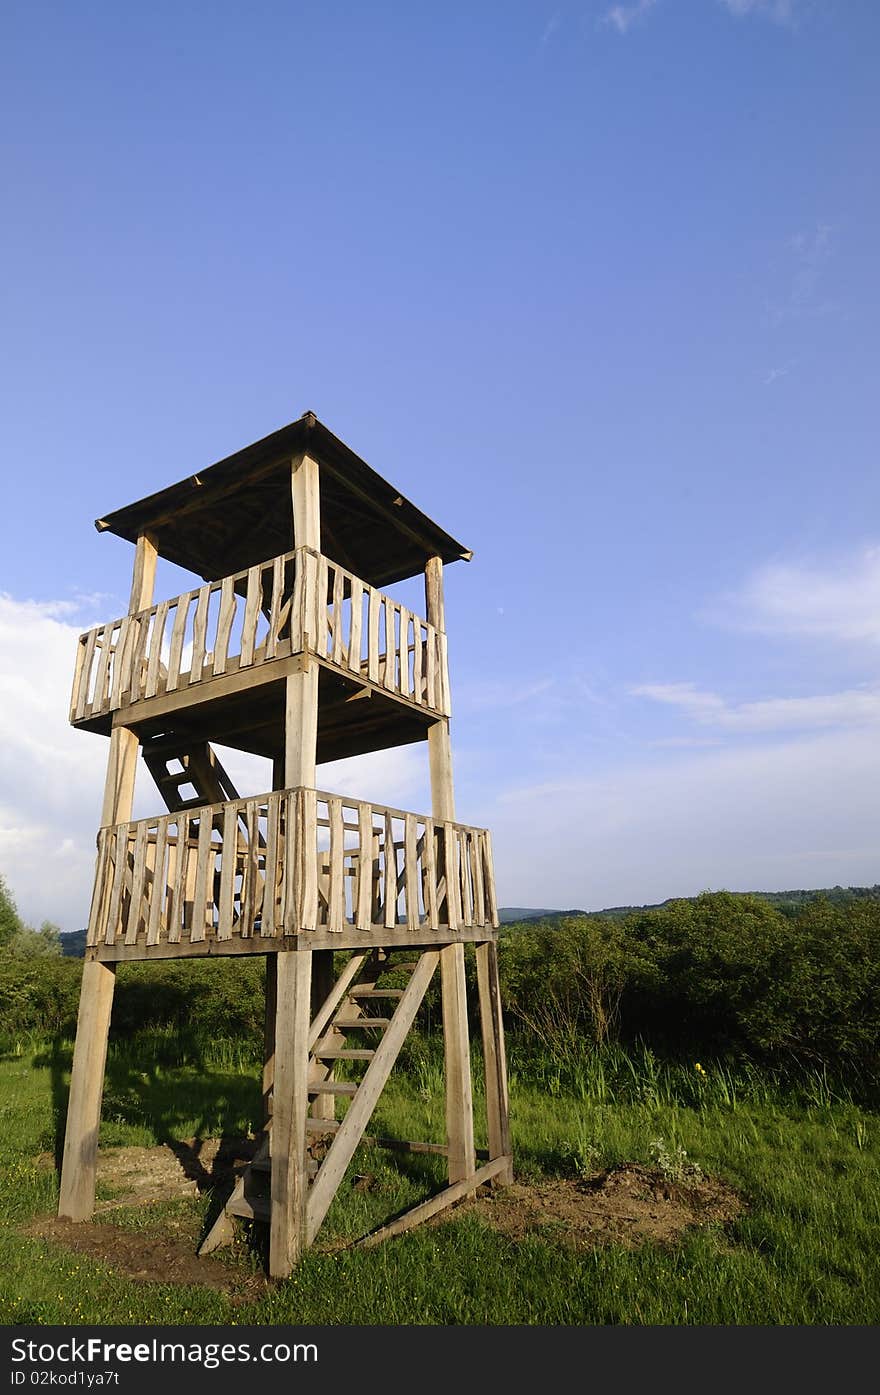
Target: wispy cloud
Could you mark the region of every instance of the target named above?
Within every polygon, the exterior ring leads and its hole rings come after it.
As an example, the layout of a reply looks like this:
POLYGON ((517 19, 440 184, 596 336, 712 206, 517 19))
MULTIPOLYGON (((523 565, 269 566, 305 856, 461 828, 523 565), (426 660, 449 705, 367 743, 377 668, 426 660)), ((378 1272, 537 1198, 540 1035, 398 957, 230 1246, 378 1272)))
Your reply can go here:
POLYGON ((838 301, 825 292, 827 266, 834 257, 834 226, 826 222, 819 222, 809 229, 798 231, 789 238, 785 246, 786 264, 781 276, 787 287, 783 295, 768 303, 766 311, 767 322, 771 328, 776 328, 788 321, 826 316, 838 312, 840 308, 838 301))
POLYGON ((777 563, 758 568, 738 591, 729 593, 704 610, 703 618, 735 628, 759 633, 829 639, 844 643, 880 643, 880 546, 866 546, 855 555, 832 565, 801 563, 777 563))
POLYGON ((796 21, 798 5, 796 0, 719 0, 725 9, 735 18, 740 19, 750 16, 762 17, 781 25, 792 26, 796 21))
POLYGON ((764 386, 769 386, 780 379, 786 377, 796 365, 797 360, 791 359, 786 363, 769 369, 765 374, 763 380, 764 386))
POLYGON ((603 16, 602 22, 613 28, 622 36, 627 34, 631 27, 655 7, 656 0, 636 0, 633 4, 614 4, 603 16))
POLYGON ((880 724, 880 687, 859 688, 805 697, 782 697, 732 704, 715 693, 702 690, 689 683, 639 685, 630 689, 631 695, 646 698, 676 708, 700 725, 714 727, 728 732, 761 733, 829 729, 845 729, 880 724))
POLYGON ((542 48, 548 44, 553 36, 560 28, 562 17, 561 11, 557 10, 551 16, 547 22, 542 33, 539 45, 542 48))

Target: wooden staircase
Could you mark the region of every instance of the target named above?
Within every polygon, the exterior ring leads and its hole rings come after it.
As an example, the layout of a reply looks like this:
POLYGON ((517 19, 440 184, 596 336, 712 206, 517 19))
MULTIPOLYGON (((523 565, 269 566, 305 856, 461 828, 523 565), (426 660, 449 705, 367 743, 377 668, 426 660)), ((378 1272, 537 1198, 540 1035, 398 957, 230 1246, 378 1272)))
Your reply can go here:
MULTIPOLYGON (((352 955, 311 1024, 309 1035, 309 1112, 306 1122, 309 1183, 305 1217, 310 1244, 316 1234, 356 1148, 362 1141, 391 1147, 402 1146, 397 1140, 368 1139, 364 1133, 440 959, 435 949, 406 960, 395 959, 391 951, 375 950, 352 955), (338 1062, 357 1078, 338 1079, 335 1073, 338 1062), (341 1119, 335 1116, 338 1100, 349 1102, 341 1119), (372 1045, 352 1044, 352 1035, 369 1039, 372 1045), (387 1004, 390 1015, 371 1011, 372 1007, 387 1004)), ((271 1111, 253 1158, 244 1169, 222 1211, 198 1250, 205 1255, 233 1239, 232 1217, 269 1223, 271 1210, 271 1111)), ((444 1145, 410 1145, 419 1151, 446 1152, 444 1145)))

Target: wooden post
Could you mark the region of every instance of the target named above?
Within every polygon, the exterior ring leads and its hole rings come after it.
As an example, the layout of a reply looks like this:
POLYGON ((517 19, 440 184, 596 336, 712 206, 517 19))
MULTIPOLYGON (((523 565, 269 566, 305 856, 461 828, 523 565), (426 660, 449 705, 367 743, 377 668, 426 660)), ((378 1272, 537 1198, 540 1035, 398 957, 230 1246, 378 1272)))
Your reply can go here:
POLYGON ((304 949, 277 953, 277 1005, 275 1039, 275 1076, 271 1146, 270 1275, 279 1278, 288 1277, 305 1247, 306 1205, 308 1184, 306 1119, 308 1107, 308 1032, 309 1026, 312 952, 304 949))
MULTIPOLYGON (((497 955, 497 946, 493 940, 476 945, 476 959, 482 1042, 484 1059, 488 1146, 490 1159, 512 1156, 511 1146, 506 1058, 497 955)), ((499 1185, 510 1185, 513 1181, 512 1166, 508 1163, 493 1180, 499 1185)))
POLYGON ((115 966, 88 959, 84 965, 68 1109, 59 1202, 59 1216, 78 1222, 87 1220, 94 1211, 98 1140, 108 1035, 115 979, 115 966))
MULTIPOLYGON (((115 978, 114 967, 90 960, 84 964, 69 1100, 59 1199, 59 1215, 78 1222, 88 1219, 94 1211, 98 1140, 107 1046, 115 978)), ((119 725, 112 730, 100 826, 104 829, 131 819, 139 741, 133 731, 119 725)), ((129 615, 149 606, 152 601, 157 552, 154 540, 142 533, 137 540, 129 607, 129 615)))
MULTIPOLYGON (((464 954, 464 947, 461 943, 444 947, 440 956, 446 1095, 446 1123, 448 1154, 448 1175, 450 1183, 460 1182, 473 1174, 476 1165, 474 1143, 472 1082, 471 1076, 464 954)), ((429 727, 428 739, 433 818, 437 820, 455 820, 449 721, 445 716, 429 727)), ((445 631, 445 611, 443 593, 442 560, 433 556, 426 562, 426 620, 439 631, 445 631)))
MULTIPOLYGON (((270 1272, 275 1278, 289 1275, 306 1245, 306 1201, 308 1188, 306 1119, 309 1105, 309 1030, 311 1018, 312 952, 307 950, 280 950, 277 955, 277 998, 274 1040, 274 1077, 271 1149, 270 1272)), ((309 660, 308 646, 304 641, 303 668, 286 679, 284 754, 284 788, 314 787, 316 775, 318 697, 318 664, 309 660)), ((292 461, 292 495, 295 545, 320 549, 320 512, 317 462, 306 455, 292 461)), ((317 597, 320 605, 326 604, 326 597, 317 597)), ((305 856, 315 855, 310 847, 305 856)))

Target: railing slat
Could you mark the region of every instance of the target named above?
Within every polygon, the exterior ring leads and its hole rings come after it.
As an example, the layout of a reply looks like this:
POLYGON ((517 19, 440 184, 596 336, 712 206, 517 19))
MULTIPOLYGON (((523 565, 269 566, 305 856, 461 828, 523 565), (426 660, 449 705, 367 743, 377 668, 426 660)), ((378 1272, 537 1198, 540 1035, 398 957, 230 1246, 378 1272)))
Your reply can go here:
POLYGON ((355 917, 355 923, 358 929, 368 932, 372 923, 373 863, 372 853, 373 837, 373 814, 371 805, 363 802, 358 802, 358 854, 357 897, 355 917))
POLYGON ((165 689, 167 693, 176 690, 179 680, 185 629, 193 592, 183 594, 170 604, 177 606, 172 631, 167 675, 165 689))
POLYGON ((347 661, 347 665, 352 672, 360 675, 362 656, 361 652, 362 640, 363 602, 364 589, 363 584, 357 577, 351 577, 350 581, 351 589, 351 620, 347 661))
POLYGON ((436 851, 436 834, 433 820, 425 818, 424 850, 422 858, 423 894, 428 926, 435 926, 439 923, 438 912, 436 851))
POLYGON ((271 937, 276 935, 277 915, 279 822, 280 795, 270 794, 267 801, 267 817, 265 863, 265 876, 261 922, 261 937, 271 937))
POLYGON ((105 625, 99 628, 98 636, 101 646, 101 656, 97 672, 94 696, 92 703, 92 711, 103 710, 108 699, 107 685, 112 649, 112 635, 116 623, 105 625))
POLYGON ((333 632, 332 651, 331 655, 333 662, 343 665, 345 652, 343 628, 344 624, 343 605, 343 573, 341 568, 335 566, 334 571, 332 611, 333 617, 332 626, 333 632))
POLYGON ((207 585, 198 590, 193 626, 193 646, 189 681, 190 685, 202 680, 205 662, 208 610, 211 587, 207 585))
POLYGON ((190 942, 205 940, 208 923, 208 902, 209 880, 213 860, 212 835, 213 823, 212 816, 203 809, 200 809, 192 920, 190 931, 190 942))
POLYGON ((384 924, 386 928, 395 928, 397 919, 398 876, 396 850, 394 844, 392 813, 386 809, 385 814, 384 845, 384 924))
POLYGON ((338 796, 329 799, 328 808, 330 831, 328 915, 328 931, 335 933, 341 932, 345 926, 344 843, 342 800, 338 796))
POLYGON ((409 697, 409 634, 410 612, 402 605, 399 609, 399 667, 398 690, 402 696, 409 697))
POLYGON ((128 855, 129 829, 122 825, 115 829, 113 858, 114 862, 114 871, 110 897, 107 912, 107 920, 104 938, 106 944, 111 945, 115 943, 121 913, 125 868, 128 855))
POLYGON ((386 596, 384 601, 385 619, 385 665, 383 681, 385 689, 392 690, 396 689, 395 664, 396 652, 395 615, 397 608, 394 602, 390 597, 386 596))
POLYGON ((268 632, 266 642, 266 659, 274 658, 276 653, 281 623, 281 612, 285 567, 283 557, 276 557, 272 564, 272 588, 268 624, 268 632))
POLYGON ((224 577, 221 585, 217 632, 214 654, 213 672, 215 676, 226 672, 230 638, 236 609, 237 599, 234 587, 234 577, 224 577))
POLYGON ((234 923, 234 893, 237 862, 238 820, 235 804, 228 804, 224 807, 223 818, 223 835, 219 895, 217 936, 218 940, 232 938, 234 923))
POLYGON ((379 664, 379 619, 381 600, 381 594, 372 587, 368 587, 368 652, 367 675, 370 681, 378 683, 380 671, 379 664))
POLYGON ((145 690, 145 697, 149 698, 155 695, 158 690, 161 654, 170 603, 163 600, 156 608, 153 623, 149 652, 145 690))
POLYGON ((255 654, 256 632, 262 597, 262 576, 261 567, 257 565, 248 569, 247 578, 247 591, 242 629, 240 653, 240 667, 244 668, 253 664, 255 654))
POLYGON ((416 930, 420 924, 420 912, 418 890, 417 822, 415 814, 407 814, 405 821, 405 837, 404 858, 406 923, 409 930, 416 930))
POLYGON ((153 866, 153 877, 148 910, 146 943, 151 946, 159 943, 162 924, 162 914, 166 896, 167 886, 165 870, 168 818, 160 818, 157 823, 156 838, 153 866))
POLYGON ((98 836, 95 876, 87 926, 87 946, 93 946, 98 942, 99 926, 103 923, 106 898, 105 894, 108 870, 110 863, 110 847, 112 831, 107 829, 100 829, 98 836))

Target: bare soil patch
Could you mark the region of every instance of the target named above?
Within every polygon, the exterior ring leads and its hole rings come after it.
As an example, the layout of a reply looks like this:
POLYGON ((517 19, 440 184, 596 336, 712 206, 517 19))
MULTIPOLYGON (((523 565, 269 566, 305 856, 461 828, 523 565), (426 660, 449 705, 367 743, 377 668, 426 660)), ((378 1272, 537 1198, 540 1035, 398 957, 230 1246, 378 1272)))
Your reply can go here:
MULTIPOLYGON (((222 1140, 190 1140, 154 1148, 112 1147, 99 1153, 98 1186, 114 1196, 98 1202, 96 1221, 77 1224, 47 1217, 28 1225, 26 1232, 99 1261, 127 1278, 148 1283, 199 1284, 224 1291, 234 1301, 254 1300, 268 1282, 228 1251, 231 1262, 196 1254, 202 1223, 197 1213, 160 1211, 140 1217, 138 1227, 99 1218, 117 1210, 194 1197, 206 1189, 221 1188, 224 1196, 256 1148, 254 1139, 222 1140)), ((674 1182, 655 1169, 628 1163, 585 1180, 556 1179, 493 1190, 486 1188, 454 1209, 471 1212, 514 1241, 533 1235, 580 1250, 612 1245, 634 1248, 647 1243, 672 1245, 693 1227, 728 1224, 746 1209, 739 1195, 718 1179, 697 1176, 674 1182)), ((346 1245, 332 1242, 319 1247, 335 1251, 346 1245)), ((428 1224, 440 1224, 452 1214, 447 1211, 428 1224)), ((53 1159, 45 1154, 39 1161, 54 1167, 53 1159)), ((369 1185, 369 1177, 354 1185, 369 1185)))
POLYGON ((703 1177, 677 1182, 666 1178, 660 1171, 629 1163, 584 1180, 556 1179, 530 1185, 518 1184, 482 1194, 462 1204, 478 1214, 485 1222, 514 1240, 536 1233, 582 1250, 612 1245, 634 1248, 646 1243, 673 1245, 689 1228, 730 1223, 746 1209, 736 1192, 718 1179, 703 1177))

